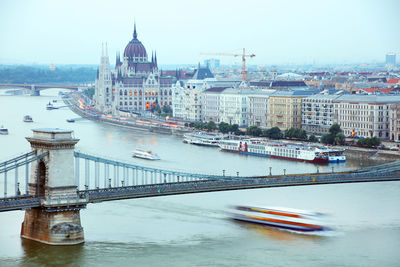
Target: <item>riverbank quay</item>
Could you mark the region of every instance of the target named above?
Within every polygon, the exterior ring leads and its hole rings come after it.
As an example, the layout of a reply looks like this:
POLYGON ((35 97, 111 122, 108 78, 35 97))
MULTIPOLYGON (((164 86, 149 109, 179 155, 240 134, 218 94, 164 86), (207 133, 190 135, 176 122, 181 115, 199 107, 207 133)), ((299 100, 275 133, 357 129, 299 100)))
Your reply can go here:
MULTIPOLYGON (((85 103, 89 101, 85 101, 81 95, 76 93, 71 93, 68 98, 64 98, 64 102, 70 107, 72 111, 79 115, 88 119, 95 120, 123 127, 132 128, 138 130, 147 131, 164 134, 173 134, 182 136, 186 133, 193 132, 197 132, 198 130, 188 127, 186 127, 175 122, 153 118, 148 118, 137 115, 134 115, 130 117, 116 116, 102 113, 93 109, 85 103)), ((353 146, 335 146, 336 148, 344 150, 344 154, 349 158, 360 159, 369 159, 378 162, 376 163, 400 160, 400 151, 387 150, 381 149, 365 148, 353 146)), ((310 145, 310 143, 290 140, 280 140, 283 142, 297 143, 303 145, 310 145)), ((315 144, 319 146, 323 144, 315 144)), ((251 138, 250 136, 245 138, 251 138)))
POLYGON ((64 98, 64 102, 68 105, 72 111, 81 116, 88 119, 102 122, 124 127, 132 128, 138 130, 148 131, 156 133, 167 134, 171 134, 182 135, 190 131, 190 129, 172 122, 157 120, 150 119, 138 116, 132 117, 126 117, 104 114, 89 107, 85 103, 79 95, 74 94, 70 96, 72 97, 64 98))

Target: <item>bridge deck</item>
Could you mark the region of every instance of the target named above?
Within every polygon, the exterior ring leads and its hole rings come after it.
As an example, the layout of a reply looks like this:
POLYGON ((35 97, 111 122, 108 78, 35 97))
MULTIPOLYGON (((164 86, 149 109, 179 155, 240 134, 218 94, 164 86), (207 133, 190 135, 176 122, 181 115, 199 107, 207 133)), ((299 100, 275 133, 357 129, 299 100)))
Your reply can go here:
MULTIPOLYGON (((77 192, 78 198, 83 201, 78 208, 86 207, 86 203, 95 203, 114 200, 140 198, 184 194, 234 190, 263 188, 293 186, 346 183, 369 182, 396 181, 400 181, 400 168, 397 164, 393 164, 393 167, 388 167, 374 171, 360 172, 361 171, 337 173, 328 173, 297 175, 268 176, 260 177, 227 177, 224 179, 215 179, 184 182, 164 183, 118 187, 113 187, 101 189, 82 190, 77 192)), ((5 211, 27 209, 35 207, 43 207, 43 203, 44 199, 27 196, 22 196, 10 198, 0 199, 0 212, 5 211)), ((75 207, 78 203, 68 203, 61 205, 75 207)), ((56 202, 61 203, 60 200, 52 200, 56 202)))

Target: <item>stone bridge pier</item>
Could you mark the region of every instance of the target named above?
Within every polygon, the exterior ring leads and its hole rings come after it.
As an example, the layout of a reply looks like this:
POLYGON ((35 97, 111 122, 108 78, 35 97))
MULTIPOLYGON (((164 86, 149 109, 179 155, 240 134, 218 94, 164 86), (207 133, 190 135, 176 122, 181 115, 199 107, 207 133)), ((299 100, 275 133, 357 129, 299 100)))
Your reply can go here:
POLYGON ((31 96, 40 96, 40 90, 36 89, 35 85, 31 85, 31 96))
POLYGON ((25 216, 21 231, 21 237, 53 245, 71 245, 84 242, 84 234, 80 219, 80 210, 86 206, 87 201, 78 197, 77 192, 77 186, 74 181, 74 146, 79 140, 72 137, 72 131, 55 128, 47 129, 33 129, 33 137, 26 138, 30 143, 33 150, 40 154, 48 152, 48 155, 37 162, 32 163, 31 175, 29 179, 29 193, 30 195, 42 198, 41 207, 29 209, 25 211, 25 216))

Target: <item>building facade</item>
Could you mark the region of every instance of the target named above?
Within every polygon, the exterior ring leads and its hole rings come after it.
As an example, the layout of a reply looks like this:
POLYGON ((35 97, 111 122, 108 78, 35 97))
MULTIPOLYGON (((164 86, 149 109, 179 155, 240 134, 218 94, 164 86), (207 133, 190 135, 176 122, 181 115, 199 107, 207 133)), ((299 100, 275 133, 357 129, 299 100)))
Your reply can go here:
POLYGON ((281 130, 285 130, 291 128, 301 128, 302 113, 301 112, 301 103, 302 99, 313 94, 313 91, 277 91, 269 96, 268 113, 268 128, 277 127, 281 130))
POLYGON ((213 121, 217 123, 221 122, 220 121, 220 111, 219 113, 220 106, 219 108, 220 100, 220 94, 228 87, 213 87, 208 89, 203 92, 203 100, 202 107, 203 105, 202 114, 202 121, 206 122, 213 121))
POLYGON ((136 25, 135 25, 132 39, 126 46, 124 50, 122 63, 118 54, 117 54, 115 67, 114 71, 111 71, 107 52, 107 48, 103 51, 99 69, 95 84, 95 105, 98 110, 105 113, 115 114, 121 111, 127 111, 142 112, 149 111, 158 105, 162 107, 167 105, 172 107, 172 89, 173 79, 170 77, 163 77, 158 69, 156 53, 152 53, 151 62, 148 58, 147 52, 143 44, 138 40, 137 36, 136 25))
POLYGON ((248 126, 256 126, 260 128, 264 129, 268 128, 268 108, 269 96, 275 92, 275 90, 263 89, 257 89, 253 90, 249 90, 248 94, 249 103, 248 126))
POLYGON ((223 122, 231 124, 236 124, 240 127, 248 127, 248 94, 245 89, 241 88, 229 88, 225 90, 220 94, 219 111, 219 122, 223 122))
POLYGON ((395 103, 390 106, 390 139, 393 141, 400 141, 400 103, 395 103))
POLYGON ((334 116, 335 114, 333 101, 340 96, 336 95, 331 95, 319 94, 317 95, 313 95, 302 99, 302 105, 301 109, 302 117, 302 129, 309 133, 319 135, 323 135, 329 133, 329 129, 334 123, 334 116))
POLYGON ((343 95, 333 101, 335 112, 334 119, 341 127, 345 136, 374 137, 374 136, 384 140, 390 139, 390 108, 393 104, 400 103, 400 96, 392 95, 394 96, 366 95, 343 95))

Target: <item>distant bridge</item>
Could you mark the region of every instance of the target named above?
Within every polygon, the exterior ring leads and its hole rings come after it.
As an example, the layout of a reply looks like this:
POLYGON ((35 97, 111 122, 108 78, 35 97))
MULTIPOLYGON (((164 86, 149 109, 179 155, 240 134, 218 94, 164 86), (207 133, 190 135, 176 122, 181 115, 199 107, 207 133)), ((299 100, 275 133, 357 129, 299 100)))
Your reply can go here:
POLYGON ((0 87, 21 88, 31 91, 31 95, 36 96, 40 95, 40 91, 43 90, 55 88, 66 89, 76 91, 80 89, 87 89, 88 87, 89 86, 73 85, 67 85, 47 84, 26 84, 28 83, 20 84, 7 84, 5 83, 1 84, 0 82, 0 87))
POLYGON ((367 182, 400 181, 400 161, 344 172, 319 173, 255 176, 230 176, 210 174, 202 174, 146 167, 130 163, 113 160, 80 152, 74 151, 74 146, 80 140, 72 138, 72 131, 56 129, 35 129, 33 137, 26 138, 31 144, 33 151, 0 163, 0 180, 3 174, 3 181, 0 191, 4 196, 0 199, 0 211, 27 210, 21 236, 43 242, 53 244, 73 244, 83 242, 83 229, 80 225, 79 210, 86 207, 87 203, 97 203, 105 201, 174 195, 245 189, 346 183, 367 182), (72 232, 60 239, 60 234, 55 234, 51 225, 64 224, 74 225, 73 229, 81 229, 78 235, 73 236, 72 232), (59 217, 66 217, 60 222, 59 217), (42 218, 47 218, 45 224, 42 218), (42 236, 45 231, 46 235, 42 236))

